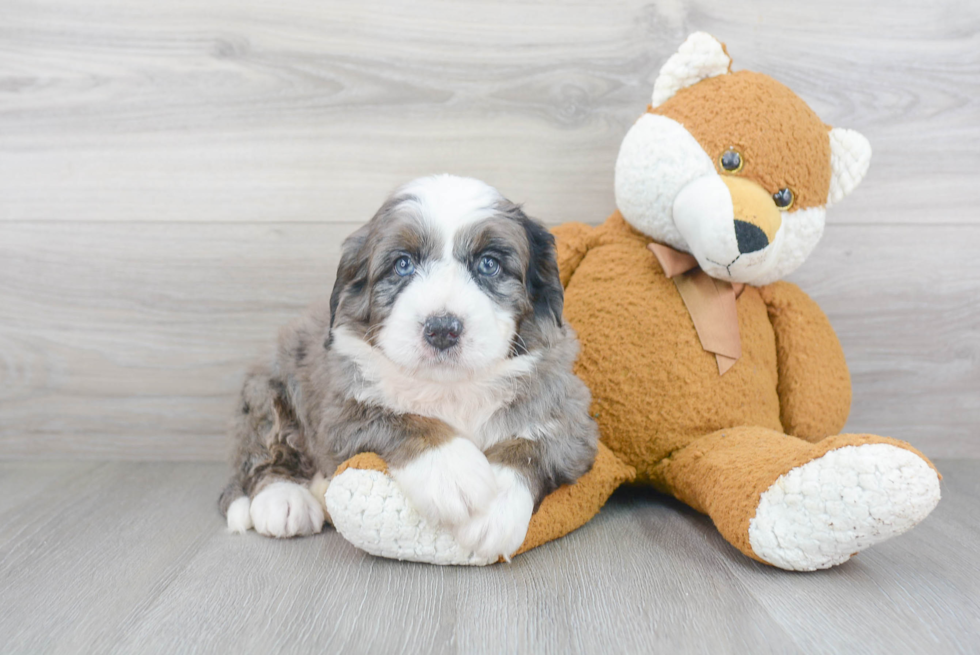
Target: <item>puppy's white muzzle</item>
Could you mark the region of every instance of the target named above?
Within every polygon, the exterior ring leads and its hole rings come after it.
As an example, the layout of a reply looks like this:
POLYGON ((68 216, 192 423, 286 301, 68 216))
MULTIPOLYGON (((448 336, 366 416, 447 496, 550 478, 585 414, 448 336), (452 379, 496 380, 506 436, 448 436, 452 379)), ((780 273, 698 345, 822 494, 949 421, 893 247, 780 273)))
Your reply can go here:
POLYGON ((379 335, 379 342, 386 355, 393 361, 406 368, 448 372, 452 370, 471 371, 486 367, 507 356, 515 326, 513 317, 497 308, 474 282, 469 273, 460 262, 441 260, 420 274, 399 296, 379 335))

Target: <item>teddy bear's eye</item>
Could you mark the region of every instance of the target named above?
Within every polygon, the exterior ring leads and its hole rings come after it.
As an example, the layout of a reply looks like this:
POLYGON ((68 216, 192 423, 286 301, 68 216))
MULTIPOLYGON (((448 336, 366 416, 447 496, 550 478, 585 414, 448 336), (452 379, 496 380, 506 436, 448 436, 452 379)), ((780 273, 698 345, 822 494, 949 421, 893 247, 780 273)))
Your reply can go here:
POLYGON ((731 148, 723 153, 719 159, 719 163, 722 169, 731 173, 738 173, 743 167, 744 161, 739 152, 731 148))
POLYGON ((787 188, 783 188, 773 194, 773 199, 776 205, 780 210, 785 211, 789 209, 793 204, 795 200, 795 195, 791 189, 787 188))

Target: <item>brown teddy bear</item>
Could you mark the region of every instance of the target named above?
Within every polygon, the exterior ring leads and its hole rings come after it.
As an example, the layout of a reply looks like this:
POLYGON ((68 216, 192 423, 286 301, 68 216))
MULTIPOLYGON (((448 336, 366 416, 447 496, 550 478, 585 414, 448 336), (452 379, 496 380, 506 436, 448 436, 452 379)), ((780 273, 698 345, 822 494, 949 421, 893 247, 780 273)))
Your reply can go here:
POLYGON ((654 86, 653 103, 624 138, 616 166, 617 211, 596 229, 571 223, 557 229, 559 264, 566 289, 565 316, 578 332, 582 347, 576 372, 590 386, 603 441, 623 461, 636 468, 637 482, 650 484, 709 515, 724 536, 747 556, 787 569, 813 570, 841 563, 860 550, 909 529, 924 518, 939 501, 939 476, 930 462, 907 443, 872 435, 839 434, 849 413, 851 388, 843 351, 824 313, 799 287, 780 280, 804 262, 822 235, 826 206, 841 199, 859 183, 871 160, 869 143, 856 132, 826 126, 796 94, 766 75, 746 71, 732 72, 725 47, 706 33, 695 33, 664 66, 654 86))
MULTIPOLYGON (((766 75, 745 71, 733 72, 724 45, 705 33, 694 33, 666 63, 654 85, 652 105, 625 136, 616 166, 616 211, 602 225, 566 224, 555 229, 567 319, 577 331, 582 345, 575 372, 590 386, 603 443, 594 469, 578 482, 547 497, 534 516, 522 551, 566 533, 592 518, 615 487, 627 480, 650 485, 709 515, 725 538, 747 556, 791 571, 827 568, 876 543, 910 529, 933 509, 940 498, 938 471, 922 454, 904 442, 873 435, 839 434, 848 416, 851 390, 843 352, 825 314, 799 287, 779 280, 803 263, 822 236, 826 207, 853 190, 869 167, 870 145, 858 132, 827 127, 796 94, 766 75)), ((459 550, 446 530, 429 526, 407 506, 377 457, 365 455, 342 467, 326 492, 327 506, 337 528, 352 542, 374 554, 430 562, 482 564, 459 550)))

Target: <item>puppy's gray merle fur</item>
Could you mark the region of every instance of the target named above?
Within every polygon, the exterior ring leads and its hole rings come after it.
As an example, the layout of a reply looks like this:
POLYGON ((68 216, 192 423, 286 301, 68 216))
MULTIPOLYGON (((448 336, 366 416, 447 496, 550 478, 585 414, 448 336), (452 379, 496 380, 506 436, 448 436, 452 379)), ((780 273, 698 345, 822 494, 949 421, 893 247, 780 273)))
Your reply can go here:
POLYGON ((546 494, 588 472, 594 460, 599 433, 588 413, 591 394, 571 370, 578 349, 575 335, 562 320, 563 290, 558 273, 552 235, 487 184, 467 178, 437 176, 413 181, 396 191, 369 222, 346 240, 331 298, 280 333, 276 357, 250 371, 244 385, 234 428, 234 473, 219 502, 231 529, 284 537, 319 532, 325 520, 323 501, 308 489, 351 456, 368 450, 379 454, 408 498, 429 520, 451 527, 459 543, 486 557, 509 556, 521 545, 532 513, 546 494))

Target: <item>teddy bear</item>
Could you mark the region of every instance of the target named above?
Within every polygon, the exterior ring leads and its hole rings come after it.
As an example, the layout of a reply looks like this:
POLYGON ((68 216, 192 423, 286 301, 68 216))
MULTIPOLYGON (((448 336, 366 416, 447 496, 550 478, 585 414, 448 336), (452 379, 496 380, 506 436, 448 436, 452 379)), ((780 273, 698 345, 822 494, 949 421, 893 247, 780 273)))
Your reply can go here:
MULTIPOLYGON (((787 570, 811 571, 838 565, 864 549, 910 529, 927 516, 940 500, 940 474, 924 454, 900 440, 868 434, 840 434, 849 413, 851 386, 843 351, 826 315, 799 287, 782 280, 806 260, 823 234, 826 208, 854 190, 868 169, 872 149, 857 131, 826 126, 800 97, 768 75, 733 70, 726 47, 708 33, 693 33, 663 66, 655 82, 651 104, 624 137, 615 168, 616 211, 597 227, 572 222, 555 228, 558 262, 565 293, 564 317, 578 333, 582 348, 574 370, 590 388, 602 442, 593 471, 545 499, 533 517, 521 552, 573 531, 594 516, 615 488, 625 482, 649 485, 709 516, 725 539, 747 557, 787 570)), ((488 564, 459 549, 448 529, 429 525, 405 500, 377 456, 363 453, 341 467, 324 492, 326 508, 338 530, 355 545, 376 555, 446 564, 488 564)))

